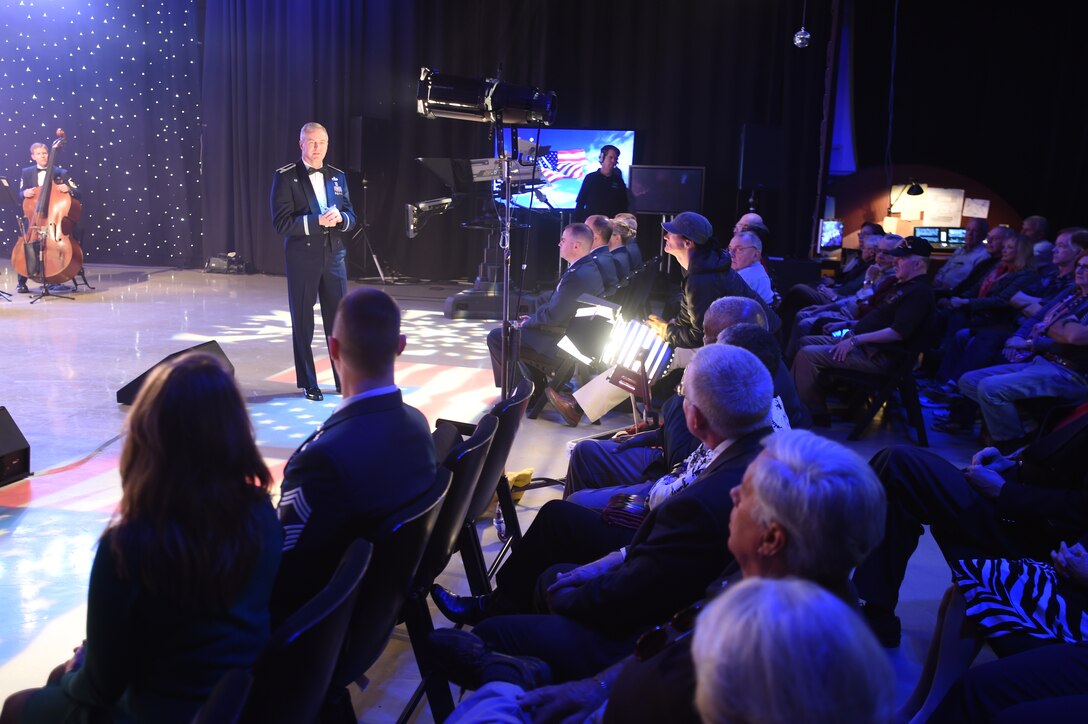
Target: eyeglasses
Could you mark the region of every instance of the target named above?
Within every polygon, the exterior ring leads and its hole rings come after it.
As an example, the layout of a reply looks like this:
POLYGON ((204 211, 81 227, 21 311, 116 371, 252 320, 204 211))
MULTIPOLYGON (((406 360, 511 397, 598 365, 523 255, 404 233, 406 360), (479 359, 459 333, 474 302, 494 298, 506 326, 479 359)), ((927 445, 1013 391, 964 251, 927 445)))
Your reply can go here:
POLYGON ((754 249, 754 246, 729 246, 728 250, 730 254, 735 254, 740 251, 746 249, 754 249))

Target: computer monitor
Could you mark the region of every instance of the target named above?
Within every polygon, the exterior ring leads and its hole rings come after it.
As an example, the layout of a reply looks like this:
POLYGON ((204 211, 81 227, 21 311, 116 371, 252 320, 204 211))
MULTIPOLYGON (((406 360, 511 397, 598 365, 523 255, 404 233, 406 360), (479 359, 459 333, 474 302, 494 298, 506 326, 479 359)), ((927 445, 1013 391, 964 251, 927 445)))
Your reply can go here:
POLYGON ((962 227, 914 227, 914 235, 929 242, 934 249, 940 251, 954 250, 965 244, 966 229, 962 227))
POLYGON ((643 166, 637 165, 631 167, 629 187, 633 201, 633 212, 640 213, 671 215, 686 211, 701 213, 703 208, 705 167, 673 166, 643 166))
POLYGON ((954 246, 960 246, 964 244, 966 239, 966 228, 960 227, 947 227, 947 244, 954 246))
MULTIPOLYGON (((616 167, 629 187, 629 170, 634 159, 635 130, 536 128, 520 128, 518 132, 519 145, 524 147, 526 142, 548 150, 537 160, 536 166, 516 164, 516 180, 527 183, 534 179, 539 184, 536 189, 514 194, 511 201, 516 205, 526 207, 565 209, 573 209, 585 175, 599 170, 601 150, 604 145, 613 145, 621 151, 616 167)), ((504 145, 508 152, 513 151, 510 129, 504 129, 504 145)))
POLYGON ((913 231, 913 235, 927 241, 935 248, 941 243, 941 231, 940 227, 914 227, 913 231))
POLYGON ((842 247, 842 236, 844 227, 842 222, 834 219, 822 219, 820 222, 820 251, 833 251, 842 247))

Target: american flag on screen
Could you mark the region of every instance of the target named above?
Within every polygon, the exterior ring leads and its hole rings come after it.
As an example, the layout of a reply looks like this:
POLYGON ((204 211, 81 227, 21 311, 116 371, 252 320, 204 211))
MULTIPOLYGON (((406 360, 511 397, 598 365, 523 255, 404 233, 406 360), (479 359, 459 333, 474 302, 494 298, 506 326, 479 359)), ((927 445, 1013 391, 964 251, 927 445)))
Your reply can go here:
POLYGON ((584 149, 565 150, 553 151, 545 155, 540 161, 542 174, 546 181, 552 182, 566 178, 575 179, 581 179, 584 175, 584 166, 586 162, 586 154, 584 149))

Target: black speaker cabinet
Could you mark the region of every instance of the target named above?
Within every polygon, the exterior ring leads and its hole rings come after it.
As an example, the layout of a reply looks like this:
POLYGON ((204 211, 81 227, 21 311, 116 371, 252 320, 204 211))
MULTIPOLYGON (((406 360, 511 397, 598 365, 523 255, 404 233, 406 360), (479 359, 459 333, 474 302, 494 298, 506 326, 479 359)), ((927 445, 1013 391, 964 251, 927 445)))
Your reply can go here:
POLYGON ((15 482, 28 476, 30 472, 30 449, 29 444, 4 406, 0 406, 0 486, 15 482))
MULTIPOLYGON (((200 352, 213 355, 221 359, 227 369, 234 375, 234 367, 230 362, 225 353, 217 342, 213 340, 171 354, 161 360, 155 366, 189 352, 200 352)), ((144 381, 154 366, 153 366, 117 391, 116 398, 118 404, 131 405, 134 401, 144 381)))

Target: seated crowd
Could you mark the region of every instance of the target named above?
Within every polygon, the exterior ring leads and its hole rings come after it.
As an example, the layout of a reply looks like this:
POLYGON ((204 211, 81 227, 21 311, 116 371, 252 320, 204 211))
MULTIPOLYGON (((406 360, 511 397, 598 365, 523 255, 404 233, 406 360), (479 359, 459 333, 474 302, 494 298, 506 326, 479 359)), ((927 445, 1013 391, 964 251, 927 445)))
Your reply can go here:
MULTIPOLYGON (((1050 245, 1044 219, 1029 216, 1020 233, 971 219, 965 244, 932 276, 933 249, 924 239, 892 235, 870 222, 859 233, 860 253, 835 280, 777 291, 761 257, 770 232, 757 214, 742 217, 723 246, 705 216, 687 211, 662 224, 665 250, 683 271, 672 314, 646 315, 645 324, 675 350, 672 377, 656 387, 658 426, 578 442, 571 450, 562 498, 544 504, 496 573, 493 591, 467 596, 434 584, 430 596, 442 616, 462 628, 438 628, 425 638, 428 667, 471 693, 448 719, 461 722, 607 721, 788 722, 986 721, 997 715, 1071 720, 1088 697, 1088 660, 1080 633, 1088 626, 1088 478, 1078 450, 1088 434, 1088 229, 1064 228, 1050 245), (937 454, 905 445, 885 449, 868 462, 846 446, 803 428, 830 425, 834 400, 851 398, 850 375, 930 375, 923 398, 945 431, 970 433, 979 414, 987 444, 962 471, 937 454), (900 646, 899 589, 926 524, 948 562, 950 582, 930 657, 914 695, 897 710, 888 648, 900 646), (984 641, 1000 658, 967 669, 984 641)), ((277 510, 241 395, 227 371, 212 357, 191 354, 163 364, 149 377, 130 413, 121 467, 123 497, 119 514, 102 536, 89 583, 86 641, 43 687, 9 696, 0 723, 64 720, 191 721, 225 671, 253 666, 273 631, 325 586, 350 543, 362 537, 379 546, 408 510, 442 496, 434 443, 424 415, 404 403, 394 380, 394 360, 405 348, 398 305, 382 291, 361 288, 342 298, 328 344, 344 400, 287 461, 277 510)), ((572 426, 599 418, 629 396, 608 380, 613 370, 578 368, 572 394, 556 375, 564 354, 557 345, 585 294, 622 301, 643 265, 634 216, 589 217, 562 230, 558 254, 570 265, 533 313, 515 323, 515 366, 572 426)), ((508 354, 499 328, 487 336, 497 385, 508 354)))

